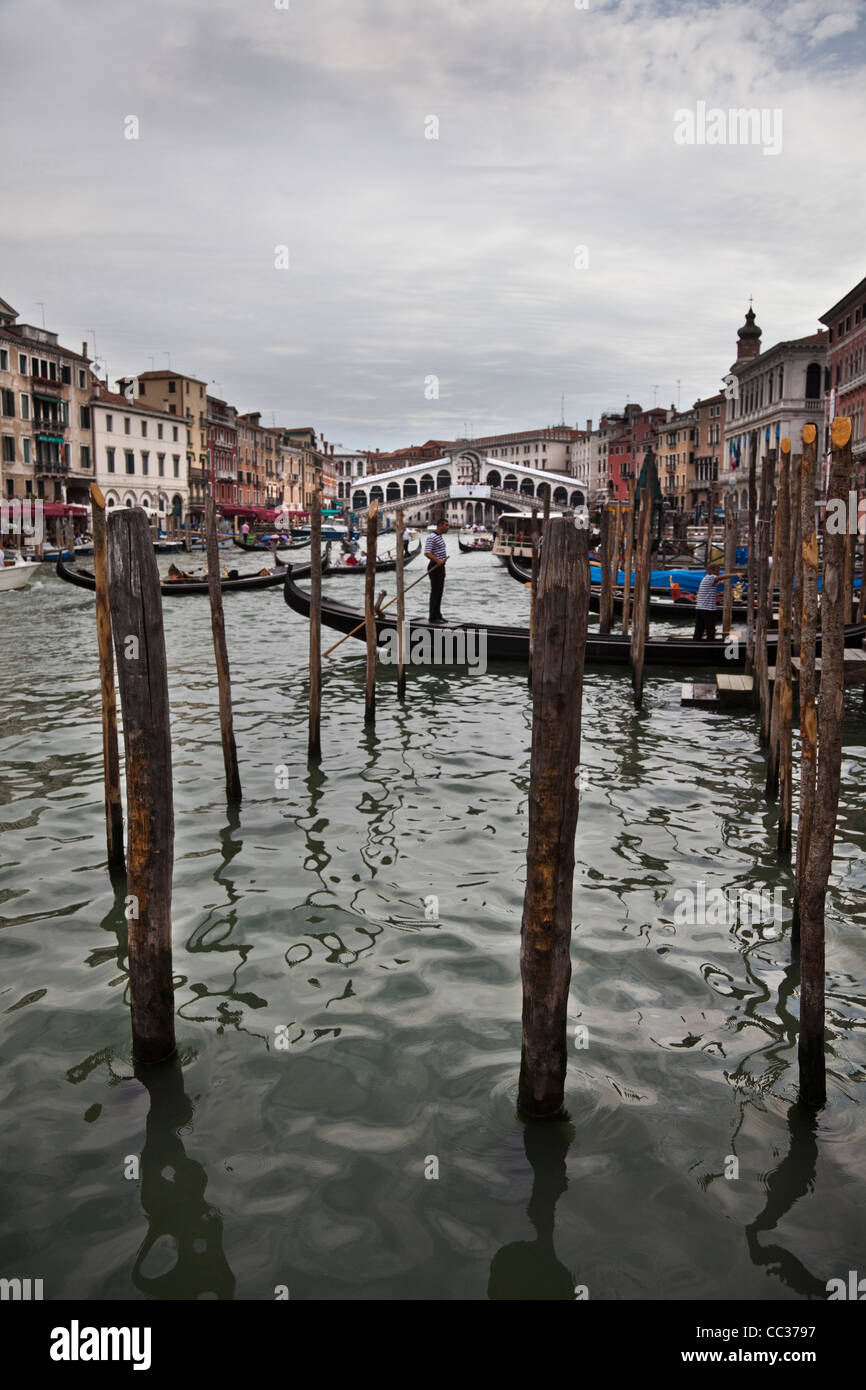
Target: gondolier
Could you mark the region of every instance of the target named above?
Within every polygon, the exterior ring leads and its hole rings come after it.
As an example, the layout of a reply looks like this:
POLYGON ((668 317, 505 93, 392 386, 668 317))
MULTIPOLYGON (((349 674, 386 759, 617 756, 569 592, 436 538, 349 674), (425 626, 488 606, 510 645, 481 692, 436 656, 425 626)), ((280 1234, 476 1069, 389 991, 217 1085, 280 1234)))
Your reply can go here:
POLYGON ((430 581, 430 594, 428 622, 444 622, 441 612, 441 602, 445 581, 445 567, 447 560, 447 552, 444 536, 449 531, 449 524, 446 519, 438 523, 434 532, 428 534, 424 552, 429 561, 428 574, 430 581))
POLYGON ((715 640, 715 633, 717 613, 717 587, 722 581, 740 577, 735 574, 720 574, 721 567, 716 561, 708 564, 706 574, 699 584, 696 603, 696 619, 693 640, 715 640))

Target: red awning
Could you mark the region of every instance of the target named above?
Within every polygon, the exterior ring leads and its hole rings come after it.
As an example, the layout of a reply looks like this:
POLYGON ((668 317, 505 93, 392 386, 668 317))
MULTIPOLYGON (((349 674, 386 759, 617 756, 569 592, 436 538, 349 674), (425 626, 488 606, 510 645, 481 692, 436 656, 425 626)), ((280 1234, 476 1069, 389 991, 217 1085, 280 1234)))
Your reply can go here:
POLYGON ((87 516, 89 510, 86 506, 78 504, 69 504, 53 502, 46 502, 41 505, 44 518, 60 518, 80 516, 87 516))
POLYGON ((217 507, 218 512, 227 517, 244 516, 268 522, 273 522, 277 515, 276 509, 257 506, 246 506, 238 504, 219 503, 217 507))

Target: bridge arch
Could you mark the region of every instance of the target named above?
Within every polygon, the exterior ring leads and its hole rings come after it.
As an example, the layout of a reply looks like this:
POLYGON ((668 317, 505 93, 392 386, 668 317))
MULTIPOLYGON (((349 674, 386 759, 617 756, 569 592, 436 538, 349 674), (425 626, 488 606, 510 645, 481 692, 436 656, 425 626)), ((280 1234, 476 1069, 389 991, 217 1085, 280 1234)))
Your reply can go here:
POLYGON ((368 500, 366 491, 362 490, 357 490, 352 497, 352 506, 354 510, 365 510, 368 505, 368 500))
POLYGON ((420 493, 428 493, 436 490, 433 475, 426 473, 420 477, 420 493))
POLYGON ((440 490, 451 486, 452 481, 451 470, 443 468, 438 471, 436 478, 436 490, 440 490))
POLYGON ((501 474, 498 469, 492 468, 494 469, 488 469, 485 482, 492 487, 502 487, 502 481, 501 474))
POLYGON ((509 492, 518 492, 519 488, 517 477, 513 474, 509 473, 504 476, 502 484, 503 490, 509 492))
POLYGON ((382 487, 378 485, 373 485, 370 490, 370 502, 377 501, 383 503, 385 499, 382 487))
POLYGON ((390 502, 401 500, 402 495, 400 485, 396 480, 388 483, 386 490, 386 494, 385 501, 390 502))
POLYGON ((418 497, 418 484, 415 478, 411 477, 405 479, 403 487, 403 498, 406 499, 418 497))

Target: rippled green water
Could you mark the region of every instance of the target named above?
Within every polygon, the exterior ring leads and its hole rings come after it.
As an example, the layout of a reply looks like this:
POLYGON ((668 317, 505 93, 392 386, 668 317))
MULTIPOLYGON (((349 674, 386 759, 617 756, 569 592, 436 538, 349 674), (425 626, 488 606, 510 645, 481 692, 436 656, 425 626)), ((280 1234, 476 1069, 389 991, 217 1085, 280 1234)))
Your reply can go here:
MULTIPOLYGON (((587 672, 584 715, 585 787, 578 826, 570 1028, 587 1026, 589 1046, 570 1051, 567 1121, 524 1127, 514 1117, 520 1038, 519 932, 524 874, 530 708, 524 679, 502 668, 480 676, 412 668, 405 708, 383 674, 375 733, 363 731, 363 646, 347 642, 326 666, 321 769, 304 767, 307 627, 274 592, 225 599, 244 799, 238 815, 226 812, 207 600, 165 600, 175 778, 174 954, 180 1063, 135 1080, 130 1061, 122 904, 105 871, 100 730, 92 596, 63 586, 49 568, 29 590, 0 596, 0 931, 3 1113, 1 1274, 44 1278, 46 1298, 272 1298, 279 1284, 295 1299, 572 1298, 579 1283, 595 1298, 823 1298, 826 1280, 863 1265, 864 805, 864 722, 859 693, 849 694, 843 796, 828 918, 829 1104, 816 1126, 795 1110, 797 981, 790 965, 789 910, 779 939, 764 939, 759 927, 674 925, 674 891, 693 886, 783 889, 789 907, 789 871, 778 866, 754 717, 680 709, 677 674, 649 669, 644 713, 635 714, 627 673, 587 672), (291 768, 289 791, 275 789, 275 767, 291 768), (140 1178, 124 1177, 128 1156, 141 1156, 140 1178), (729 1154, 739 1159, 739 1179, 724 1178, 729 1154), (424 918, 429 897, 438 898, 439 923, 424 918)), ((491 557, 453 555, 444 607, 446 615, 523 622, 529 601, 491 557)), ((347 599, 363 585, 343 579, 331 591, 347 599)))

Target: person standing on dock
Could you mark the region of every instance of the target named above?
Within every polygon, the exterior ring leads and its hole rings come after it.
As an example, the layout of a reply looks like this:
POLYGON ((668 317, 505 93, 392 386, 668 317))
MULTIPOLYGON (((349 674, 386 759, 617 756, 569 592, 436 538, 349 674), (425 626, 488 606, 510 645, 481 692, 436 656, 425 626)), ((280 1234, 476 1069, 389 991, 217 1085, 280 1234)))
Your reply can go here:
POLYGON ((441 602, 445 581, 445 567, 447 560, 447 552, 444 536, 449 531, 449 521, 441 520, 434 531, 428 535, 424 553, 429 562, 428 567, 428 574, 430 581, 430 595, 428 620, 432 623, 444 621, 441 612, 441 602))
POLYGON ((696 604, 696 621, 693 636, 693 640, 715 640, 717 613, 717 588, 724 580, 738 578, 736 574, 720 574, 721 567, 717 561, 708 564, 706 573, 699 585, 696 604))

